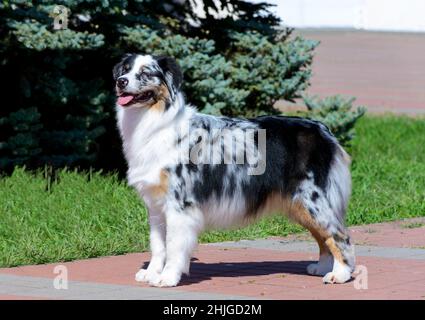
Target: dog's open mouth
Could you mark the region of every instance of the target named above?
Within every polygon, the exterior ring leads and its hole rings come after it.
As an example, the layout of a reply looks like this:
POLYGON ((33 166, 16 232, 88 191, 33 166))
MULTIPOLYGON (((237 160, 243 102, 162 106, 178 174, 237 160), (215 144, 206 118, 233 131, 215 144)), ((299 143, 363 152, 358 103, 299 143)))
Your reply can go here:
POLYGON ((153 90, 148 90, 138 94, 124 93, 118 96, 118 101, 117 101, 120 106, 128 106, 138 102, 145 102, 151 99, 154 95, 154 94, 153 90))

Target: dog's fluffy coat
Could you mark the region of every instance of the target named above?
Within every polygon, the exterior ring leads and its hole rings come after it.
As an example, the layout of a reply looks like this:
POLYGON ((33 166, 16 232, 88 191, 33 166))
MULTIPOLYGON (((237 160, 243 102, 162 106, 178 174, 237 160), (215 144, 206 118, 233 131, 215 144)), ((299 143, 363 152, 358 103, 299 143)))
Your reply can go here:
POLYGON ((343 222, 351 189, 349 167, 349 157, 324 125, 318 122, 294 117, 266 116, 248 120, 217 117, 197 113, 195 109, 186 104, 180 89, 183 77, 177 64, 171 57, 132 54, 128 54, 114 68, 113 72, 117 87, 117 121, 123 142, 123 149, 128 165, 128 183, 136 188, 149 210, 150 236, 152 258, 147 269, 141 269, 136 275, 136 281, 145 281, 155 286, 174 286, 179 283, 182 273, 188 273, 191 255, 196 245, 199 233, 206 228, 220 228, 243 224, 252 221, 266 213, 279 212, 285 213, 310 231, 318 243, 320 250, 319 261, 308 266, 307 270, 309 274, 324 276, 323 282, 342 283, 350 279, 354 266, 354 250, 343 222), (256 154, 256 164, 236 162, 238 154, 231 156, 231 163, 212 163, 207 161, 207 153, 203 148, 197 154, 197 163, 182 161, 181 154, 185 146, 193 149, 202 139, 202 146, 219 146, 216 151, 224 157, 223 143, 217 143, 218 133, 224 130, 232 135, 233 143, 244 146, 245 157, 256 154), (258 142, 262 129, 266 134, 264 150, 257 144, 246 145, 244 132, 252 131, 258 142), (261 161, 265 162, 264 170, 259 174, 248 174, 253 167, 261 161), (202 135, 194 134, 198 129, 202 130, 202 135))

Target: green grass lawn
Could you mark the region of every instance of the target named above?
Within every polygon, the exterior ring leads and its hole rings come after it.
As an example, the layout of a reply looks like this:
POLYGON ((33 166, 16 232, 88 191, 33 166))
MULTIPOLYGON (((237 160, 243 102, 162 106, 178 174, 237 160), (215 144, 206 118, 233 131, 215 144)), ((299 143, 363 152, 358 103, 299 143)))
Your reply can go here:
MULTIPOLYGON (((0 179, 0 267, 62 261, 106 255, 113 255, 144 250, 148 249, 148 228, 145 209, 134 192, 114 176, 105 176, 98 173, 84 174, 68 171, 61 172, 59 181, 46 192, 46 181, 41 173, 33 174, 17 168, 12 176, 0 179)), ((414 119, 402 117, 387 116, 383 117, 367 117, 360 120, 357 129, 357 135, 349 151, 353 158, 352 172, 353 176, 353 196, 349 207, 348 220, 349 224, 363 224, 425 215, 425 119, 414 119)), ((255 238, 275 235, 280 236, 303 230, 298 226, 290 223, 282 217, 271 217, 244 229, 221 232, 210 232, 203 235, 201 241, 206 242, 255 238)))

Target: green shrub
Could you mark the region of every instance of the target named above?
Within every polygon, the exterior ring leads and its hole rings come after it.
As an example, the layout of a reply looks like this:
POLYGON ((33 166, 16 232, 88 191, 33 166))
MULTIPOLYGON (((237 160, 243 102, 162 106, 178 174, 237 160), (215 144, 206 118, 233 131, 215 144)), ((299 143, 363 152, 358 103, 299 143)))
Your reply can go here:
POLYGON ((41 152, 39 145, 39 133, 42 126, 40 123, 40 115, 36 108, 29 108, 25 109, 20 109, 5 116, 0 118, 0 127, 7 138, 4 141, 0 142, 0 152, 7 155, 0 158, 0 168, 5 167, 8 165, 22 165, 32 158, 38 156, 41 152))
POLYGON ((278 28, 280 20, 271 13, 267 4, 233 0, 199 1, 206 14, 202 19, 195 14, 190 1, 181 2, 160 0, 128 1, 107 0, 101 1, 52 0, 34 1, 9 0, 0 3, 0 72, 7 81, 0 88, 2 107, 0 111, 0 169, 11 168, 18 163, 32 167, 50 165, 55 167, 68 166, 92 166, 108 169, 126 169, 121 153, 121 146, 114 119, 114 97, 111 69, 124 52, 163 53, 175 56, 185 72, 184 90, 189 102, 205 113, 251 117, 257 115, 279 113, 272 106, 277 99, 293 100, 299 97, 307 86, 311 74, 310 65, 317 42, 291 36, 291 30, 278 28), (66 6, 70 11, 67 29, 53 30, 54 8, 57 4, 66 6), (212 12, 219 12, 222 7, 232 14, 218 18, 212 12), (17 118, 15 126, 10 121, 11 117, 17 118))
POLYGON ((120 31, 124 34, 123 41, 139 52, 147 49, 156 54, 164 53, 176 57, 184 72, 185 78, 184 90, 190 102, 206 113, 248 117, 263 114, 278 113, 273 107, 274 102, 280 98, 292 100, 298 97, 307 86, 311 73, 308 67, 311 63, 313 50, 318 42, 305 40, 298 37, 287 41, 279 41, 275 38, 268 38, 256 32, 240 33, 234 31, 231 35, 232 41, 226 52, 218 52, 215 41, 211 39, 189 38, 164 31, 154 31, 146 27, 125 27, 120 31))
POLYGON ((308 111, 304 111, 299 113, 301 115, 316 120, 320 121, 327 125, 332 133, 336 136, 340 143, 347 145, 349 141, 353 139, 355 134, 354 127, 356 123, 366 112, 366 108, 361 106, 354 109, 352 105, 356 98, 351 97, 347 98, 339 95, 329 97, 321 99, 315 96, 311 97, 304 95, 303 99, 308 111))

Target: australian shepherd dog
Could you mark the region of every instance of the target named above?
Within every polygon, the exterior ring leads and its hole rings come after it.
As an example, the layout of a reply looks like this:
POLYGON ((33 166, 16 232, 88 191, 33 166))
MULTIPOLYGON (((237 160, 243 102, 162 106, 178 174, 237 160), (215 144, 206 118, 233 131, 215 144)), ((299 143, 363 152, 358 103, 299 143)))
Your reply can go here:
POLYGON ((116 110, 117 121, 123 144, 123 149, 128 165, 128 183, 135 188, 143 200, 149 212, 151 260, 148 267, 137 272, 136 279, 160 287, 177 286, 183 273, 188 275, 192 253, 196 246, 199 233, 206 229, 245 225, 269 213, 283 213, 309 230, 317 242, 320 250, 319 262, 308 265, 307 274, 323 276, 324 283, 344 283, 350 279, 355 265, 354 249, 344 223, 344 219, 351 190, 350 158, 324 124, 319 122, 296 117, 276 116, 263 116, 252 119, 231 118, 198 113, 195 108, 187 104, 181 91, 183 75, 176 61, 172 57, 134 54, 127 54, 113 69, 117 97, 116 110))

